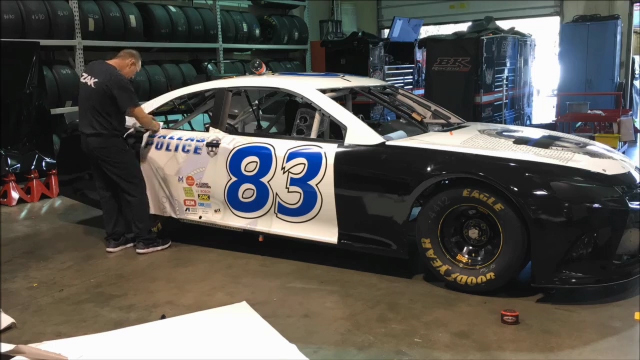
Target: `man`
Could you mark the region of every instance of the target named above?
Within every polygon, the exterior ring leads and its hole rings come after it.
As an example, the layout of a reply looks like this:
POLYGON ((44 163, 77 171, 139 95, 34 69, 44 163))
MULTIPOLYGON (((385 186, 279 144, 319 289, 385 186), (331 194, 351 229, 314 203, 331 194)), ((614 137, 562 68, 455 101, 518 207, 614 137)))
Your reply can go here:
POLYGON ((161 129, 161 125, 141 108, 135 92, 130 81, 141 68, 141 56, 136 50, 123 50, 113 59, 106 61, 101 60, 92 62, 86 67, 81 79, 79 97, 79 116, 82 147, 89 157, 102 207, 106 237, 106 252, 116 252, 135 245, 137 253, 144 254, 169 248, 171 242, 167 239, 161 239, 153 232, 145 181, 138 161, 133 150, 128 146, 124 138, 126 121, 125 115, 133 116, 143 128, 156 132, 161 129), (133 233, 127 235, 127 224, 133 233))

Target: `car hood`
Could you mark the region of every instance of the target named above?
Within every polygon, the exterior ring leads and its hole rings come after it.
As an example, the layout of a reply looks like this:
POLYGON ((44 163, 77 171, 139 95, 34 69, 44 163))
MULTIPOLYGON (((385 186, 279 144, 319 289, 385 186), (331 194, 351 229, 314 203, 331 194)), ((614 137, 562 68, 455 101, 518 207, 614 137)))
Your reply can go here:
POLYGON ((533 161, 585 169, 609 175, 624 173, 631 171, 636 173, 635 166, 626 156, 603 144, 577 136, 537 128, 480 123, 466 123, 457 127, 443 131, 431 132, 402 139, 388 141, 387 145, 404 146, 469 153, 512 159, 533 161))

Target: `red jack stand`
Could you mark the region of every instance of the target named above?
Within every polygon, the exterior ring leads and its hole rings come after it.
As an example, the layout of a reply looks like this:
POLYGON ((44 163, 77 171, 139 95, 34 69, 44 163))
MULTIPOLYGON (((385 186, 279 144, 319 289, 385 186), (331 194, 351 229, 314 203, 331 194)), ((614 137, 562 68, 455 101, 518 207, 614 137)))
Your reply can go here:
POLYGON ((29 202, 38 202, 43 192, 44 186, 39 179, 39 175, 37 170, 32 170, 30 174, 26 176, 28 180, 27 184, 23 188, 24 193, 29 197, 29 202))
POLYGON ((57 170, 52 170, 48 172, 43 185, 44 190, 43 191, 44 194, 51 198, 56 198, 59 194, 59 187, 57 174, 57 170))
POLYGON ((15 206, 20 198, 30 203, 30 197, 26 195, 22 189, 17 185, 15 176, 14 174, 10 174, 3 178, 3 180, 5 183, 0 191, 0 205, 15 206))

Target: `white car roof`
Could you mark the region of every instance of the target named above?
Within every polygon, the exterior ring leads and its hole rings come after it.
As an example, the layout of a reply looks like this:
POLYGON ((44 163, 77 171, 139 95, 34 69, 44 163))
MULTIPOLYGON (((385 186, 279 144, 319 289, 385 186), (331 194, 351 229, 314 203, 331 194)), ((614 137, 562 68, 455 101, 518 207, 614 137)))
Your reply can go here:
POLYGON ((216 87, 223 86, 247 86, 249 83, 258 86, 274 86, 274 82, 279 86, 298 85, 302 83, 307 87, 311 87, 318 90, 350 87, 373 86, 385 85, 386 83, 383 81, 368 77, 345 74, 331 73, 270 73, 263 75, 248 75, 215 80, 216 87))

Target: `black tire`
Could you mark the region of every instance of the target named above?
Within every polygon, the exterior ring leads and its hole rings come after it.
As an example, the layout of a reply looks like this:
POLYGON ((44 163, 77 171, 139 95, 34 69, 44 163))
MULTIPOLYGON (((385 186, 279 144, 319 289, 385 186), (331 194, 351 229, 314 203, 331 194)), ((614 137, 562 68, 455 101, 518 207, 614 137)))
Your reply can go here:
POLYGON ((134 3, 140 13, 143 21, 144 27, 143 25, 144 36, 147 41, 156 42, 168 42, 171 40, 173 32, 169 15, 162 5, 143 3, 134 3))
POLYGON ((202 20, 204 29, 203 34, 203 41, 207 43, 218 43, 218 26, 216 17, 210 9, 202 8, 196 8, 197 11, 202 20))
POLYGON ((298 31, 298 38, 296 43, 294 44, 301 45, 305 45, 308 43, 309 39, 309 30, 307 25, 305 21, 301 18, 297 16, 292 15, 288 16, 296 23, 298 31))
POLYGON ((189 33, 188 36, 189 42, 197 43, 201 43, 204 41, 205 29, 202 17, 195 8, 191 7, 181 7, 182 10, 187 20, 189 33))
POLYGON ((291 62, 287 61, 281 61, 280 63, 284 70, 284 72, 295 72, 295 70, 291 62))
POLYGON ((44 2, 40 0, 35 0, 33 1, 19 1, 18 4, 22 17, 23 29, 24 29, 23 36, 26 39, 50 39, 50 19, 44 2))
POLYGON ((300 62, 298 61, 291 61, 291 63, 293 67, 295 72, 306 72, 305 66, 300 62))
POLYGON ((224 65, 224 75, 243 75, 245 71, 244 72, 244 67, 241 62, 237 62, 233 61, 235 62, 225 62, 224 65))
POLYGON ((150 100, 162 95, 168 92, 168 86, 167 79, 162 69, 158 65, 152 64, 147 65, 143 66, 143 71, 146 71, 146 74, 149 80, 149 98, 150 100))
POLYGON ((64 0, 46 0, 45 5, 47 9, 50 21, 51 28, 50 32, 53 39, 62 40, 71 40, 75 39, 75 31, 74 14, 68 2, 64 0))
POLYGON ((64 64, 56 64, 51 67, 51 71, 56 82, 58 94, 58 99, 57 108, 73 106, 78 104, 79 82, 79 77, 73 68, 64 64))
POLYGON ((2 38, 11 39, 19 39, 23 37, 23 20, 19 5, 18 5, 17 1, 9 0, 7 1, 0 1, 0 15, 2 19, 1 26, 2 38))
POLYGON ((461 291, 478 293, 497 289, 516 277, 523 267, 527 251, 527 234, 517 209, 503 193, 477 185, 471 185, 467 187, 458 187, 445 190, 435 195, 424 204, 417 218, 417 239, 421 257, 427 267, 448 286, 461 291), (462 246, 469 251, 464 253, 460 250, 462 246))
POLYGON ((142 42, 145 40, 144 35, 144 29, 143 20, 141 15, 137 7, 131 3, 124 1, 118 1, 117 4, 120 9, 123 16, 123 21, 125 30, 124 35, 124 40, 127 41, 138 42, 142 42))
POLYGON ((125 27, 122 12, 115 2, 108 0, 97 0, 96 4, 100 10, 103 22, 103 40, 116 41, 120 41, 124 39, 125 27))
POLYGON ((228 12, 232 19, 235 27, 235 43, 239 44, 243 44, 247 43, 248 38, 249 34, 249 29, 248 25, 246 21, 240 12, 234 11, 230 11, 228 12))
POLYGON ((168 5, 164 5, 164 8, 168 15, 171 22, 172 32, 171 41, 178 43, 185 43, 189 41, 189 25, 186 17, 181 8, 176 6, 168 5))
POLYGON ((143 68, 140 72, 139 70, 134 77, 132 83, 135 92, 138 98, 138 101, 145 102, 149 100, 150 89, 150 85, 147 73, 143 68))
POLYGON ((241 14, 246 22, 248 26, 248 38, 247 42, 251 44, 257 44, 261 42, 261 34, 260 25, 256 17, 252 14, 248 12, 242 12, 241 14))
POLYGON ((48 66, 43 65, 43 74, 46 93, 45 103, 48 109, 52 109, 58 107, 58 91, 56 82, 52 72, 48 66))
POLYGON ((184 78, 180 69, 176 64, 172 63, 162 63, 160 66, 166 77, 169 89, 167 90, 171 91, 184 87, 184 78))
POLYGON ((78 1, 81 30, 81 35, 83 40, 103 40, 104 25, 100 10, 95 1, 89 0, 78 1))
POLYGON ((268 62, 267 66, 269 70, 270 70, 274 73, 284 72, 285 71, 283 66, 277 61, 270 61, 272 62, 268 62))
POLYGON ((288 30, 289 30, 287 44, 292 45, 294 45, 298 43, 299 39, 299 34, 298 25, 297 23, 292 17, 288 16, 282 16, 282 19, 286 22, 288 30))
POLYGON ((193 60, 189 62, 194 68, 199 76, 204 76, 205 81, 212 81, 215 77, 219 77, 220 73, 217 67, 213 62, 205 60, 193 60))
POLYGON ((267 44, 278 45, 283 45, 288 43, 289 32, 286 21, 279 15, 267 15, 260 18, 261 34, 262 34, 263 42, 267 44))
POLYGON ((242 64, 244 65, 245 74, 250 75, 254 75, 254 73, 251 69, 250 66, 250 62, 246 61, 242 62, 242 64))
POLYGON ((230 14, 226 11, 220 11, 220 19, 221 23, 222 39, 223 43, 234 43, 236 38, 236 28, 233 19, 230 14))
POLYGON ((181 63, 177 65, 181 71, 184 81, 184 86, 188 86, 193 85, 202 81, 199 80, 198 75, 195 68, 189 63, 181 63))

